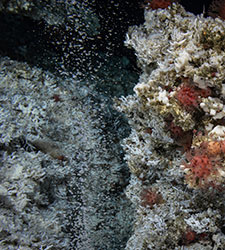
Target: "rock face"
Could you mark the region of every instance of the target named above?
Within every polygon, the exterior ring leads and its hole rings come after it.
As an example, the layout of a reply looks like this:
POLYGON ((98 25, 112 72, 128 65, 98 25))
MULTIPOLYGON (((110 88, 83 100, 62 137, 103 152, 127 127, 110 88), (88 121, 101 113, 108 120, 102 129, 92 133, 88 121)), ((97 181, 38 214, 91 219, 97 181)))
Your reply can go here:
POLYGON ((0 205, 0 246, 1 250, 12 249, 55 249, 109 249, 115 249, 124 248, 129 235, 132 218, 132 208, 123 191, 128 179, 126 165, 122 162, 121 153, 118 142, 109 135, 103 134, 103 129, 108 130, 103 118, 108 115, 108 119, 113 119, 108 112, 109 108, 104 100, 87 84, 81 83, 77 79, 56 77, 50 73, 34 67, 5 58, 1 58, 0 63, 1 72, 0 81, 1 103, 0 129, 1 139, 0 196, 1 200, 0 205))
POLYGON ((128 241, 126 249, 222 249, 225 245, 224 225, 224 211, 225 195, 224 191, 225 177, 225 153, 224 149, 225 133, 224 107, 225 93, 225 22, 220 19, 206 18, 188 13, 178 4, 173 4, 165 9, 155 9, 147 8, 145 12, 145 23, 139 27, 135 26, 131 27, 127 34, 126 45, 134 49, 142 72, 138 83, 134 88, 135 94, 127 97, 120 98, 116 104, 117 109, 127 115, 132 130, 130 135, 123 143, 127 162, 132 174, 130 183, 127 189, 127 195, 136 207, 136 220, 132 237, 128 241))

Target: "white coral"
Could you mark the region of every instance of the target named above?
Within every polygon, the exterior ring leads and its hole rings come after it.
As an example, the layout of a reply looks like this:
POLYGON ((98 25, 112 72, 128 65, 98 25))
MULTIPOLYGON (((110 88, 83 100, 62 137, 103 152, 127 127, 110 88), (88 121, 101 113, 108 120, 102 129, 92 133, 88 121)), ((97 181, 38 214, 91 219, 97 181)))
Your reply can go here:
POLYGON ((178 72, 184 68, 186 66, 187 66, 188 63, 191 58, 191 55, 185 50, 181 50, 183 51, 179 52, 178 56, 175 61, 175 68, 177 72, 178 72))

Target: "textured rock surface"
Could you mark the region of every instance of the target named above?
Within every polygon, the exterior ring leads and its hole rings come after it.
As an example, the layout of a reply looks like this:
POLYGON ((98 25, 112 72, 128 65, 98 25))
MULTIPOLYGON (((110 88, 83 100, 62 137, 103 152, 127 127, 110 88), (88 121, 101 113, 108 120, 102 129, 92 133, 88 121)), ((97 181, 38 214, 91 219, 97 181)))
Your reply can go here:
POLYGON ((225 23, 220 19, 205 18, 188 13, 179 5, 174 4, 167 9, 145 10, 145 23, 140 26, 131 27, 127 35, 126 44, 134 50, 143 73, 134 89, 136 94, 117 100, 116 108, 127 115, 132 130, 130 135, 123 143, 129 168, 132 174, 130 184, 127 189, 127 195, 136 207, 136 220, 132 237, 128 241, 126 249, 224 249, 225 243, 224 224, 224 210, 225 196, 224 191, 225 173, 224 152, 223 147, 225 135, 224 130, 224 111, 225 47, 225 23))
POLYGON ((105 101, 100 98, 91 87, 87 87, 76 79, 66 78, 58 78, 47 72, 37 68, 31 68, 25 63, 19 63, 6 58, 1 58, 0 64, 1 72, 0 81, 1 103, 0 131, 1 137, 1 165, 0 196, 1 200, 0 249, 12 249, 118 249, 123 248, 129 235, 132 218, 132 209, 122 190, 127 182, 128 177, 126 167, 122 161, 118 140, 103 132, 107 127, 101 115, 110 117, 105 101))

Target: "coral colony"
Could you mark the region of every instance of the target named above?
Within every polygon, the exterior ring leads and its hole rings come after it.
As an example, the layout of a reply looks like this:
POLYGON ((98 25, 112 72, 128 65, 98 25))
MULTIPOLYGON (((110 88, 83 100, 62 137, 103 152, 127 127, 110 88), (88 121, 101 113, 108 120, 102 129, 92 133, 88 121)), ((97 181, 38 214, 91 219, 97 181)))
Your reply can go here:
MULTIPOLYGON (((123 145, 126 152, 126 159, 131 172, 131 179, 127 191, 127 196, 134 204, 137 212, 134 232, 127 244, 127 249, 225 249, 225 222, 224 218, 225 194, 225 62, 225 22, 221 16, 215 18, 211 17, 196 16, 185 11, 182 6, 171 1, 146 1, 145 20, 144 25, 130 27, 125 42, 127 46, 134 49, 142 72, 138 83, 134 89, 135 95, 123 97, 116 101, 116 108, 127 115, 132 130, 130 136, 124 140, 123 145)), ((223 2, 217 0, 217 4, 223 2)))

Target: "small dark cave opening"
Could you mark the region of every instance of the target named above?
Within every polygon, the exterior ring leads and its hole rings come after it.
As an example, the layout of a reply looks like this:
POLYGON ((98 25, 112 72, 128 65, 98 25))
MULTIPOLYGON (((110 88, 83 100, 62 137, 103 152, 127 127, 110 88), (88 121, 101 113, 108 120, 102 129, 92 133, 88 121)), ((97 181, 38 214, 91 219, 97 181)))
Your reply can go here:
POLYGON ((51 44, 46 33, 42 32, 45 28, 45 22, 41 21, 32 20, 31 18, 23 16, 18 14, 6 13, 0 12, 0 29, 1 33, 0 40, 0 56, 7 56, 14 60, 26 62, 31 65, 36 66, 40 66, 45 69, 45 68, 50 66, 49 64, 45 65, 45 61, 49 60, 52 56, 58 56, 60 53, 51 44))

